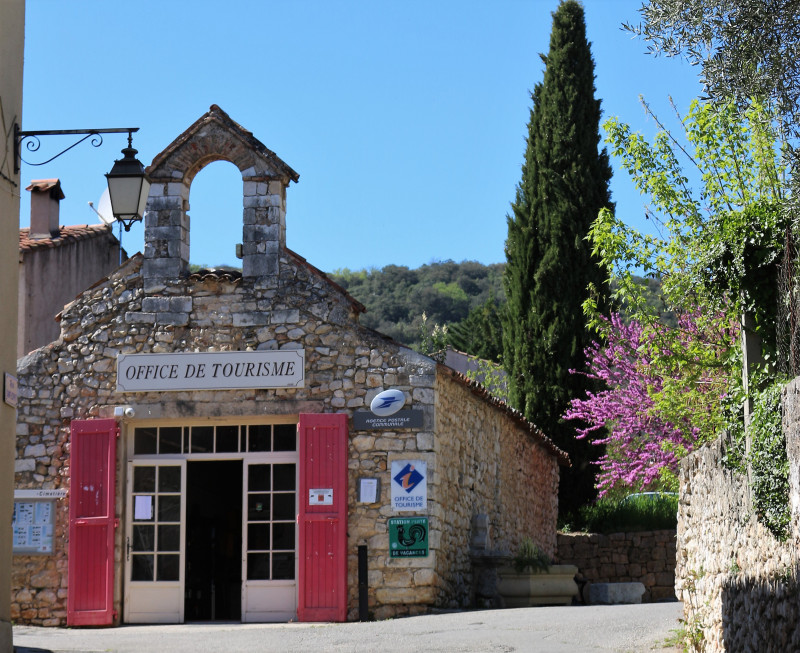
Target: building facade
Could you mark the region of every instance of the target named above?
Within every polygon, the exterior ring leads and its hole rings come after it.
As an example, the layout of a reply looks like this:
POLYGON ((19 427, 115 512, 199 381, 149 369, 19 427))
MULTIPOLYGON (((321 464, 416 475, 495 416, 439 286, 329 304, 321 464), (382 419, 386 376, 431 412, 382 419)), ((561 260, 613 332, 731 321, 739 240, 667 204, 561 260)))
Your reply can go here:
POLYGON ((61 330, 55 318, 65 305, 96 281, 105 277, 118 267, 122 259, 127 257, 121 250, 119 240, 113 235, 111 226, 106 224, 84 225, 60 225, 59 204, 64 195, 58 179, 33 180, 26 190, 31 191, 31 227, 19 229, 19 305, 17 355, 22 356, 57 339, 61 330))
POLYGON ((538 429, 464 376, 359 324, 360 303, 285 245, 286 189, 298 174, 215 105, 156 158, 147 170, 152 182, 145 227, 145 249, 63 309, 59 339, 21 359, 18 369, 21 396, 17 434, 15 524, 12 613, 22 623, 83 625, 210 620, 273 621, 337 621, 398 616, 473 605, 475 585, 470 547, 476 517, 482 516, 484 546, 510 552, 527 535, 552 555, 556 545, 558 467, 569 461, 538 429), (243 173, 243 272, 189 271, 189 193, 196 172, 213 160, 229 160, 243 173), (389 416, 380 405, 399 399, 404 409, 389 416))

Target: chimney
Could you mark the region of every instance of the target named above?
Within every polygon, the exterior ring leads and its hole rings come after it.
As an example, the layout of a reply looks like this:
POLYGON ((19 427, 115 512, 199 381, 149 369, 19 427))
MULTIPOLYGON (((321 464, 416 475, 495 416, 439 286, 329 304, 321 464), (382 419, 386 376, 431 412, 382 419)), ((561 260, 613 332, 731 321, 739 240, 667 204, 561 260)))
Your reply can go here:
POLYGON ((31 209, 29 238, 36 239, 56 238, 60 236, 59 213, 59 202, 65 197, 61 188, 60 179, 46 179, 42 180, 32 180, 26 190, 31 191, 31 209))

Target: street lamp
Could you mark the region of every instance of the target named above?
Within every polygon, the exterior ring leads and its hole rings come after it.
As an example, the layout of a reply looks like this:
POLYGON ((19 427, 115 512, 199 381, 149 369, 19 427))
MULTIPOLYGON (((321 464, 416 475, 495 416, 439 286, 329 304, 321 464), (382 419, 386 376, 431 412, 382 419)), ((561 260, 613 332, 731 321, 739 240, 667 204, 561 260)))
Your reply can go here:
POLYGON ((137 150, 132 147, 132 136, 129 132, 128 139, 128 147, 123 149, 124 159, 116 160, 110 172, 106 174, 108 185, 112 212, 116 220, 124 226, 125 231, 129 231, 133 223, 142 220, 150 188, 150 183, 145 173, 143 164, 135 157, 137 150))
POLYGON ((62 135, 84 135, 79 140, 46 161, 38 163, 24 162, 30 165, 37 166, 48 163, 89 138, 92 146, 99 147, 103 141, 101 134, 128 132, 128 147, 122 150, 124 157, 116 161, 110 172, 106 174, 109 190, 112 212, 116 220, 128 231, 133 223, 142 220, 150 187, 150 183, 145 173, 143 164, 135 158, 137 150, 132 148, 132 133, 138 131, 138 128, 122 128, 70 130, 24 131, 15 123, 14 134, 15 173, 19 172, 20 162, 24 160, 21 155, 23 141, 27 150, 33 152, 37 151, 40 145, 39 136, 62 135))

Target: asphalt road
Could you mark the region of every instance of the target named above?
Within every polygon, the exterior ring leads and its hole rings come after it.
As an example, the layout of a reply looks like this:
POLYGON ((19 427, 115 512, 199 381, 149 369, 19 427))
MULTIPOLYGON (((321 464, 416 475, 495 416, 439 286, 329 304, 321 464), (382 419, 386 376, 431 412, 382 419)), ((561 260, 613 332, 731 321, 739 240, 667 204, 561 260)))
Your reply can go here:
POLYGON ((326 624, 201 624, 126 626, 110 629, 63 629, 14 626, 14 644, 18 653, 125 653, 158 652, 169 653, 229 653, 237 651, 288 653, 334 652, 373 653, 386 651, 408 653, 563 653, 602 652, 638 653, 649 651, 674 651, 664 643, 677 627, 683 610, 679 602, 634 605, 547 607, 450 613, 366 623, 326 624))

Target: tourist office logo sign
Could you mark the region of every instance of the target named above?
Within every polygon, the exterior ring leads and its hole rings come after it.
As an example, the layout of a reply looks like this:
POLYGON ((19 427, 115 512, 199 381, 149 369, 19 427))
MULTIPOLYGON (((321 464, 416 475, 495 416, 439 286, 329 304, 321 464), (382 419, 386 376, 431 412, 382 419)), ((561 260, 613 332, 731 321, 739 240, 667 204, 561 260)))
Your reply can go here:
POLYGON ((244 352, 200 352, 149 354, 120 354, 117 359, 117 392, 173 391, 223 389, 304 388, 305 351, 295 350, 244 352))
POLYGON ((427 462, 420 460, 400 460, 391 462, 392 488, 391 495, 392 509, 396 511, 408 511, 423 510, 427 508, 427 462))

